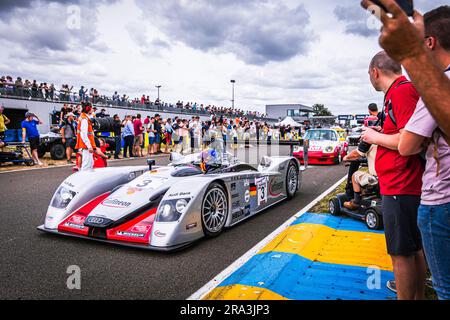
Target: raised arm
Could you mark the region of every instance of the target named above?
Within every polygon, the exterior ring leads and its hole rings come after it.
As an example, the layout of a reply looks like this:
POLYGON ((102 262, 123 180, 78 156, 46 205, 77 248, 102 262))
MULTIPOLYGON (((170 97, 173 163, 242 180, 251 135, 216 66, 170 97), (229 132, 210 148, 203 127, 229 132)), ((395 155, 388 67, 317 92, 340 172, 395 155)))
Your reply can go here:
MULTIPOLYGON (((387 9, 391 16, 379 7, 380 19, 383 25, 379 41, 381 46, 388 54, 392 58, 404 66, 430 112, 437 121, 439 125, 446 134, 450 136, 450 81, 435 62, 425 46, 424 41, 425 36, 423 16, 416 11, 413 18, 413 22, 411 22, 403 10, 398 6, 394 0, 379 0, 387 9)), ((362 6, 367 9, 376 8, 374 4, 368 0, 362 0, 362 6)))

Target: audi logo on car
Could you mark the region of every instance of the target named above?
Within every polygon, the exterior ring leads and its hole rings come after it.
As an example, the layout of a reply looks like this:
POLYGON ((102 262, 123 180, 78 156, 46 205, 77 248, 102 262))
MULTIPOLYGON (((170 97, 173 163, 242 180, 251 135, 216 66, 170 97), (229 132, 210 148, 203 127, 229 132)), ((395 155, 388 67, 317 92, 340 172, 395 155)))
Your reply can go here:
POLYGON ((88 218, 87 222, 91 224, 103 224, 105 221, 105 219, 96 217, 91 217, 93 218, 88 218))

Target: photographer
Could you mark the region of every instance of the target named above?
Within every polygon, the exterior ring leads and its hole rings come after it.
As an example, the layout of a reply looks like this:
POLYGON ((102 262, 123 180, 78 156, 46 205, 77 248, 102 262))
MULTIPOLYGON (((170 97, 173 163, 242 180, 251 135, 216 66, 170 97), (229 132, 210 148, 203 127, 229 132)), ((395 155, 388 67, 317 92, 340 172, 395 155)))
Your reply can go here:
POLYGON ((392 259, 398 295, 399 300, 423 299, 425 295, 425 286, 426 266, 422 248, 422 240, 417 224, 417 214, 421 195, 423 168, 422 162, 419 156, 402 157, 398 151, 400 136, 415 110, 419 96, 413 85, 402 74, 402 66, 393 60, 383 51, 375 56, 370 64, 369 73, 371 82, 374 88, 385 93, 384 102, 386 117, 382 134, 368 127, 362 137, 363 141, 370 145, 378 145, 376 161, 376 171, 378 175, 383 202, 382 209, 388 252, 392 259))
MULTIPOLYGON (((450 299, 450 277, 447 272, 450 268, 450 146, 450 139, 443 133, 434 117, 429 112, 422 98, 418 104, 415 112, 405 128, 400 138, 399 152, 404 156, 415 155, 426 149, 426 168, 423 178, 423 185, 421 203, 419 210, 419 225, 428 262, 433 278, 434 286, 440 299, 450 299)), ((446 74, 450 79, 450 6, 443 6, 425 14, 425 28, 427 36, 425 43, 441 70, 447 70, 446 74)))
POLYGON ((115 138, 115 150, 114 159, 118 160, 119 158, 120 160, 120 154, 122 150, 122 136, 121 138, 122 132, 122 128, 123 126, 121 121, 119 115, 115 114, 113 118, 114 119, 113 126, 113 131, 115 138))
POLYGON ((66 148, 67 163, 70 164, 75 164, 72 160, 72 156, 74 144, 74 140, 76 137, 76 127, 75 118, 73 113, 68 113, 65 120, 62 122, 61 126, 61 130, 60 132, 62 137, 62 141, 66 148))

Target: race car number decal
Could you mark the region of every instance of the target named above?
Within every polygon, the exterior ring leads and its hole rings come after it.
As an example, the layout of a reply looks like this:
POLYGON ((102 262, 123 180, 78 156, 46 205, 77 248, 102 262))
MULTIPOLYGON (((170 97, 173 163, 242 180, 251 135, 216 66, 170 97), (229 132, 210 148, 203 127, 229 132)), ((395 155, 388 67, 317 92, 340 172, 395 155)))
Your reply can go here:
POLYGON ((146 180, 142 181, 142 183, 136 185, 136 187, 140 188, 144 188, 146 187, 154 181, 151 180, 146 180))
POLYGON ((268 198, 268 178, 266 177, 262 177, 264 178, 257 178, 255 182, 257 188, 258 206, 259 206, 262 204, 267 202, 268 198))

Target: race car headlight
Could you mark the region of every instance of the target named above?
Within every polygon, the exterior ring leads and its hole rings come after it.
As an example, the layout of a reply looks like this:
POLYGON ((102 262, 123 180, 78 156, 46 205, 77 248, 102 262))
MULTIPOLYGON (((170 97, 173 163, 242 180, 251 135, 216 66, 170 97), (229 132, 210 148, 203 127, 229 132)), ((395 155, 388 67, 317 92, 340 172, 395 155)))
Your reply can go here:
POLYGON ((156 221, 159 222, 173 222, 179 220, 181 216, 185 211, 191 199, 177 199, 175 200, 167 200, 161 203, 160 207, 159 207, 157 216, 156 221))
POLYGON ((183 213, 188 204, 188 201, 184 199, 181 199, 177 201, 175 207, 177 212, 179 213, 183 213))
POLYGON ((325 153, 332 153, 334 152, 334 148, 333 146, 329 146, 327 147, 322 151, 325 153))
POLYGON ((64 187, 60 187, 53 198, 51 203, 51 207, 57 208, 60 209, 65 209, 70 203, 76 195, 76 193, 64 187))

